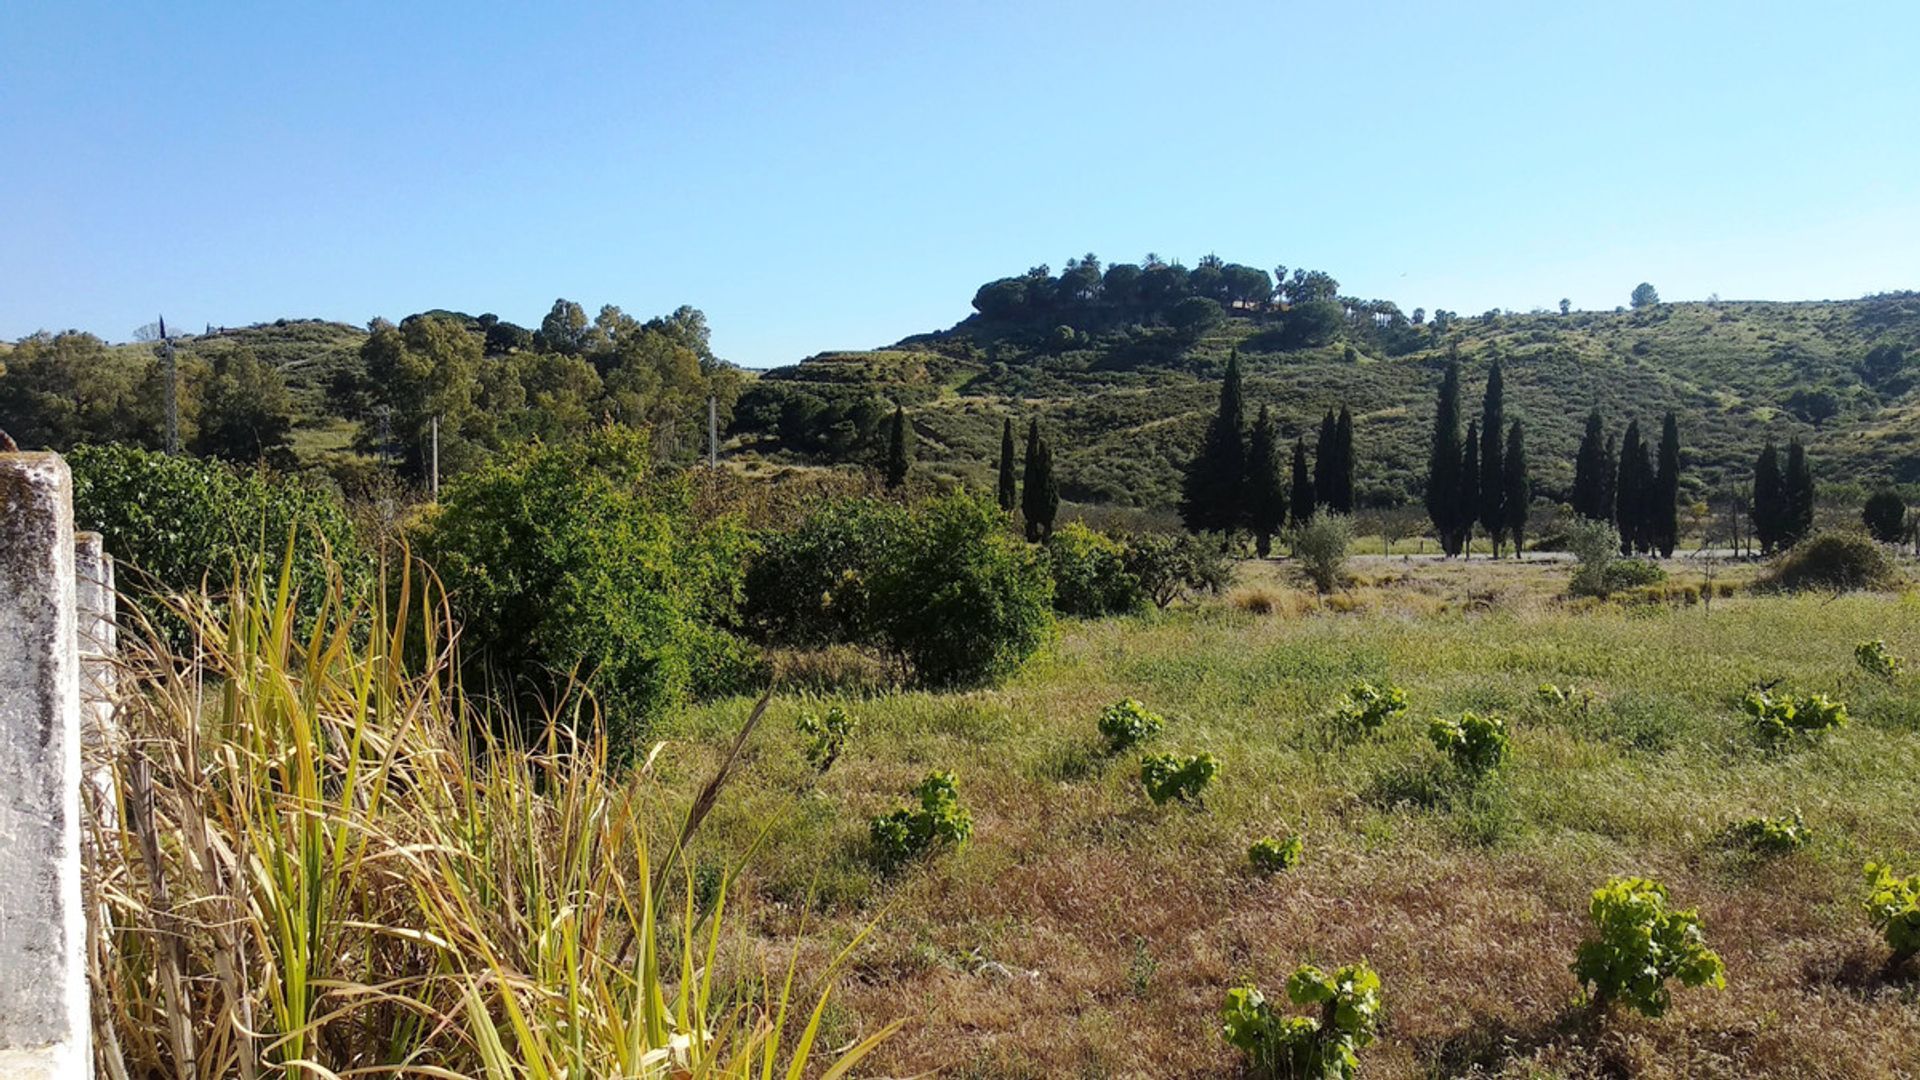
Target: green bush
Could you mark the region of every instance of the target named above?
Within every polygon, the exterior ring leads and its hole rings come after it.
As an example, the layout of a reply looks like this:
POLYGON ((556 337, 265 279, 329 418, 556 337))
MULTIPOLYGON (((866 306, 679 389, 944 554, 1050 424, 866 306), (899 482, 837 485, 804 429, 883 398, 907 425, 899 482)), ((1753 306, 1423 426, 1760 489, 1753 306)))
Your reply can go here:
POLYGON ((1268 836, 1258 840, 1249 846, 1248 857, 1250 863, 1256 871, 1269 875, 1291 869, 1299 863, 1303 853, 1303 840, 1298 836, 1290 836, 1284 842, 1268 836))
POLYGON ((1108 746, 1109 752, 1118 753, 1157 736, 1163 728, 1163 719, 1136 700, 1128 698, 1107 707, 1100 716, 1097 725, 1108 746))
POLYGON ((1130 537, 1126 544, 1125 567, 1139 582, 1144 593, 1158 608, 1165 609, 1176 601, 1193 595, 1223 592, 1230 584, 1233 572, 1232 560, 1217 544, 1197 535, 1150 533, 1130 537))
POLYGON ((1893 953, 1893 964, 1898 965, 1920 952, 1920 873, 1899 878, 1889 865, 1868 862, 1864 869, 1869 894, 1864 903, 1872 925, 1881 931, 1893 953))
POLYGON ((1785 817, 1768 817, 1762 816, 1745 819, 1732 827, 1729 832, 1730 838, 1741 846, 1758 853, 1770 855, 1784 854, 1801 848, 1808 842, 1809 834, 1800 812, 1796 811, 1785 817))
POLYGON ((833 705, 823 714, 809 709, 803 710, 796 720, 796 730, 808 739, 805 754, 810 765, 818 772, 825 773, 841 754, 856 722, 840 705, 833 705))
POLYGON ((1846 706, 1819 693, 1797 698, 1786 695, 1776 697, 1765 691, 1752 691, 1744 698, 1742 707, 1750 718, 1753 731, 1763 742, 1775 746, 1791 741, 1815 741, 1831 729, 1846 725, 1848 718, 1846 706))
POLYGON ((1510 742, 1504 721, 1494 716, 1482 717, 1472 712, 1464 712, 1458 720, 1436 716, 1429 725, 1429 737, 1434 746, 1451 760, 1460 773, 1476 778, 1484 777, 1498 770, 1508 756, 1510 742))
POLYGON ((1333 723, 1341 734, 1351 737, 1371 736, 1378 733, 1388 720, 1406 710, 1407 696, 1404 689, 1389 685, 1383 689, 1365 681, 1359 681, 1349 688, 1345 698, 1333 715, 1333 723))
POLYGON ((1321 1006, 1320 1017, 1286 1016, 1274 1010, 1257 987, 1245 986, 1229 990, 1222 1012, 1223 1035, 1228 1043, 1245 1054, 1253 1075, 1291 1080, 1351 1080, 1358 1071, 1357 1051, 1374 1041, 1381 1006, 1379 978, 1369 966, 1363 963, 1344 966, 1330 976, 1309 965, 1297 969, 1287 982, 1288 998, 1297 1006, 1321 1006))
POLYGON ((910 512, 901 506, 872 499, 850 499, 826 504, 791 529, 767 531, 757 537, 759 547, 745 574, 744 624, 758 637, 771 643, 803 647, 873 642, 880 633, 869 591, 874 570, 896 557, 910 533, 910 512))
POLYGON ((1651 561, 1635 559, 1616 559, 1608 565, 1603 575, 1604 587, 1603 595, 1619 591, 1656 585, 1665 581, 1668 576, 1664 568, 1651 561))
POLYGON ((1618 531, 1608 522, 1582 517, 1575 519, 1568 527, 1564 548, 1574 556, 1576 566, 1569 585, 1569 593, 1575 596, 1607 596, 1612 586, 1609 582, 1609 570, 1618 559, 1621 541, 1618 531))
POLYGON ((1091 617, 1132 612, 1144 606, 1145 596, 1139 579, 1126 568, 1126 547, 1119 541, 1078 522, 1070 522, 1055 531, 1045 544, 1054 582, 1054 606, 1057 611, 1074 616, 1091 617))
POLYGON ((1866 536, 1845 532, 1822 532, 1800 542, 1778 557, 1760 583, 1763 588, 1785 591, 1840 591, 1890 588, 1897 584, 1900 576, 1894 561, 1885 549, 1866 536))
POLYGON ((656 475, 646 437, 628 429, 607 427, 572 445, 540 446, 482 467, 456 480, 417 532, 417 548, 439 572, 462 630, 468 660, 532 700, 551 700, 568 672, 577 673, 604 709, 615 754, 632 752, 647 723, 692 695, 738 691, 756 678, 756 655, 726 628, 735 618, 747 546, 745 532, 731 519, 699 521, 692 510, 692 488, 683 475, 656 475))
POLYGON ((1907 508, 1899 493, 1889 490, 1882 490, 1868 497, 1862 508, 1862 523, 1872 538, 1883 543, 1896 543, 1903 539, 1906 529, 1907 508))
POLYGON ((1155 805, 1162 805, 1169 801, 1196 802, 1218 772, 1218 760, 1208 752, 1182 757, 1163 752, 1142 758, 1140 776, 1143 787, 1155 805))
MULTIPOLYGON (((150 587, 166 591, 194 591, 205 582, 217 595, 231 586, 235 574, 261 570, 274 581, 288 557, 301 613, 312 616, 328 593, 330 576, 338 570, 349 593, 367 584, 373 575, 345 508, 334 491, 304 478, 260 470, 238 471, 222 463, 112 444, 77 447, 65 456, 73 475, 76 528, 102 533, 106 549, 121 567, 118 587, 136 600, 150 587)), ((185 630, 156 607, 147 612, 175 640, 185 630)))
POLYGON ((1351 519, 1345 515, 1322 511, 1292 533, 1290 545, 1293 557, 1300 565, 1302 571, 1320 594, 1332 592, 1340 583, 1353 536, 1351 519))
POLYGON ((1883 639, 1860 642, 1855 649, 1856 664, 1867 674, 1890 681, 1898 677, 1904 667, 1904 658, 1890 651, 1883 639))
POLYGON ((972 816, 959 800, 955 775, 949 771, 928 773, 914 793, 919 806, 899 808, 869 822, 874 861, 884 871, 890 872, 940 846, 962 846, 972 833, 972 816))
POLYGON ((1597 935, 1580 943, 1572 970, 1600 1008, 1619 1001, 1652 1018, 1664 1014, 1672 997, 1665 984, 1670 977, 1692 987, 1708 985, 1717 989, 1725 987, 1724 966, 1720 958, 1706 946, 1702 924, 1696 912, 1668 910, 1669 892, 1663 884, 1643 878, 1614 878, 1593 893, 1589 912, 1597 935))

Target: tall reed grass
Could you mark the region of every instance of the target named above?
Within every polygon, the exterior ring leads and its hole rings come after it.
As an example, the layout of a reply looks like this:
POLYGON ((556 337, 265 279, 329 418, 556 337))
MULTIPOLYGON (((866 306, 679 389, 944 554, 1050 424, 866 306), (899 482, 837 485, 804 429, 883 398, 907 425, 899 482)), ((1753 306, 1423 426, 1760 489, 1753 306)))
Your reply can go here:
MULTIPOLYGON (((229 596, 173 598, 172 609, 191 629, 189 650, 171 652, 156 635, 131 632, 114 763, 118 815, 99 814, 90 849, 96 1051, 102 1073, 116 1077, 760 1077, 843 1076, 894 1029, 889 1026, 832 1051, 817 1044, 839 957, 804 979, 795 955, 764 963, 726 910, 737 867, 699 894, 679 848, 704 809, 676 810, 645 768, 610 768, 591 700, 576 694, 552 708, 540 746, 507 746, 491 733, 515 728, 460 692, 454 661, 455 635, 437 588, 403 566, 396 601, 351 596, 338 579, 315 616, 299 614, 287 576, 252 575, 229 596)), ((700 800, 708 806, 724 781, 724 769, 700 800)))

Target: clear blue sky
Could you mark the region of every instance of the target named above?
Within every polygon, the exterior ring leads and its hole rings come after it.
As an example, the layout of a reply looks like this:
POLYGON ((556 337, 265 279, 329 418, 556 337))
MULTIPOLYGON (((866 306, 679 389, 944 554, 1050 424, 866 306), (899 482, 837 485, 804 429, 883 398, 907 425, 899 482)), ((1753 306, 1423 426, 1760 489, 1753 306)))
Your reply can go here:
POLYGON ((979 282, 1092 250, 1109 261, 1145 254, 1324 268, 1352 294, 1471 313, 1557 304, 1610 309, 1646 278, 1668 298, 1842 298, 1920 284, 1920 84, 1912 60, 1920 7, 1900 0, 1876 4, 1348 4, 1004 3, 477 5, 399 3, 286 5, 15 3, 0 23, 0 338, 74 326, 120 341, 159 311, 186 328, 312 315, 356 322, 443 306, 535 324, 557 295, 649 316, 688 302, 707 311, 719 354, 756 367, 790 362, 819 349, 871 347, 959 320, 979 282))

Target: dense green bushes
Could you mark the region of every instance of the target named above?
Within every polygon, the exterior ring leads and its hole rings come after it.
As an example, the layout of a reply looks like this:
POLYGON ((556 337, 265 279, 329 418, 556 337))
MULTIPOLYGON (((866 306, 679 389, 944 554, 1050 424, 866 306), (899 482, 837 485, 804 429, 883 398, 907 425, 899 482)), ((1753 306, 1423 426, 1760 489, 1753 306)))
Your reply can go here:
POLYGON ((77 447, 65 456, 73 473, 76 526, 104 534, 106 549, 130 572, 120 575, 119 588, 137 597, 146 586, 172 590, 197 590, 204 582, 216 593, 225 591, 236 573, 265 562, 269 577, 277 577, 281 560, 288 557, 302 612, 312 614, 328 590, 329 577, 337 567, 350 591, 365 584, 370 574, 352 523, 335 492, 300 478, 259 470, 238 471, 221 463, 114 445, 77 447))
POLYGON ((1788 591, 1815 590, 1835 591, 1888 588, 1899 581, 1899 573, 1891 556, 1867 536, 1843 532, 1821 532, 1795 545, 1777 559, 1761 583, 1763 587, 1788 591))
POLYGON ((487 674, 504 678, 518 695, 548 699, 569 673, 577 674, 597 696, 617 752, 630 751, 644 724, 692 694, 738 690, 755 677, 753 650, 727 629, 735 617, 748 547, 746 532, 729 518, 699 522, 691 507, 692 488, 684 476, 655 473, 646 437, 626 428, 606 428, 573 445, 537 447, 513 460, 491 463, 456 481, 417 532, 418 549, 441 575, 464 633, 468 660, 487 674))
POLYGON ((1145 597, 1139 578, 1127 569, 1127 546, 1118 540, 1094 530, 1079 522, 1071 522, 1057 529, 1046 545, 1055 588, 1054 605, 1057 611, 1073 616, 1090 617, 1131 612, 1144 606, 1145 597))

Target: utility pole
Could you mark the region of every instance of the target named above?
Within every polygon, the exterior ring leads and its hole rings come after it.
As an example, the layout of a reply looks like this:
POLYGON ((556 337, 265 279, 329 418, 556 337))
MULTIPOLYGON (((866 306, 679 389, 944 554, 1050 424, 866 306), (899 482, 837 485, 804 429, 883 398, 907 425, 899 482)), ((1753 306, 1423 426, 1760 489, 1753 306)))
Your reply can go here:
POLYGON ((166 330, 163 314, 159 319, 160 351, 164 367, 164 405, 166 417, 166 452, 171 455, 179 455, 181 448, 180 441, 177 367, 173 343, 166 330))
POLYGON ((437 503, 440 489, 438 460, 439 438, 439 423, 438 416, 436 413, 431 419, 430 458, 430 488, 432 499, 437 503))
POLYGON ((710 468, 717 469, 717 404, 716 397, 710 394, 708 403, 709 407, 709 462, 710 468))

